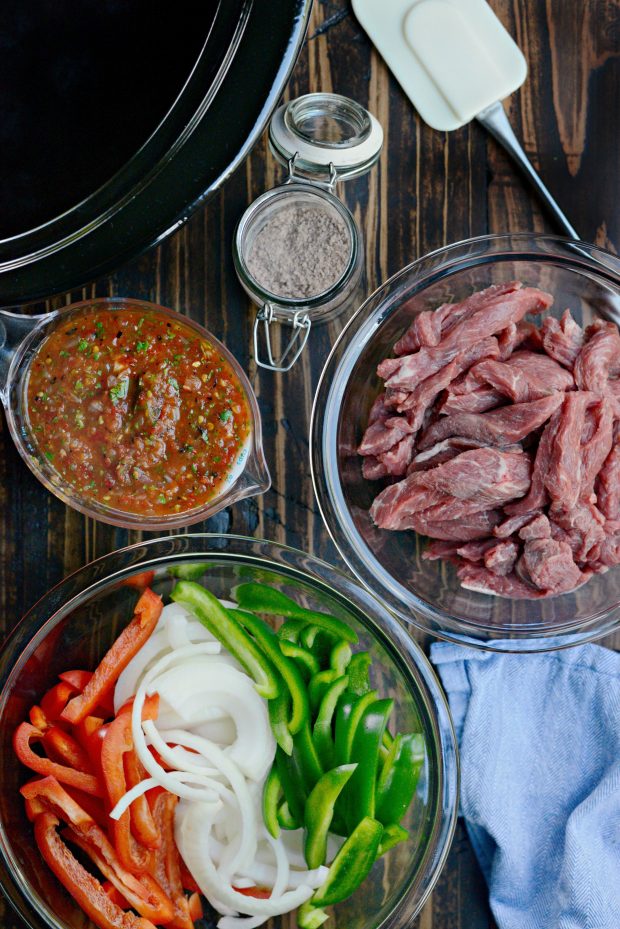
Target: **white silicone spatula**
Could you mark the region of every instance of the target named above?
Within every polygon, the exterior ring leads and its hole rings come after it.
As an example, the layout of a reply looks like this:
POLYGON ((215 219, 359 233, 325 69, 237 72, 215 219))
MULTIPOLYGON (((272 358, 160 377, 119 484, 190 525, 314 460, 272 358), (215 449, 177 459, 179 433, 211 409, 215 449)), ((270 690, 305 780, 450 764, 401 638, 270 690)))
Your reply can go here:
POLYGON ((457 129, 475 118, 500 142, 522 169, 566 234, 576 240, 579 236, 532 166, 511 127, 501 102, 523 84, 527 74, 527 66, 523 55, 485 0, 352 0, 356 15, 424 121, 433 128, 444 131, 457 129))

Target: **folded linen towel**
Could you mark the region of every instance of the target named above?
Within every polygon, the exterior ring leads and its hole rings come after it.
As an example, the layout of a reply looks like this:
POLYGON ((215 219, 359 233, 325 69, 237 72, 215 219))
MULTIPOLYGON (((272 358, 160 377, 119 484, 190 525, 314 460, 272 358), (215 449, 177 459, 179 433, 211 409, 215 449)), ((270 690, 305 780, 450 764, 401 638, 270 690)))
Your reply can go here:
POLYGON ((620 929, 620 655, 593 644, 542 654, 495 654, 446 643, 435 643, 430 652, 447 693, 461 751, 461 809, 474 848, 489 887, 491 908, 500 929, 620 929))

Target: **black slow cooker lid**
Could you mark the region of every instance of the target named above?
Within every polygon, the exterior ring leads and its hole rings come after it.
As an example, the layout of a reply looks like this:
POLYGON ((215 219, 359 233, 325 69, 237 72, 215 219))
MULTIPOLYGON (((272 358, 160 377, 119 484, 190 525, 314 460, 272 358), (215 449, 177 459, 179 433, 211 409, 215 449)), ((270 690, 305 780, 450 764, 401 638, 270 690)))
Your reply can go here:
POLYGON ((78 9, 67 0, 7 0, 0 15, 0 80, 4 99, 0 130, 0 305, 23 303, 75 287, 111 269, 162 238, 185 220, 193 208, 220 185, 253 144, 278 100, 301 43, 311 0, 206 0, 173 4, 150 0, 83 0, 78 9))

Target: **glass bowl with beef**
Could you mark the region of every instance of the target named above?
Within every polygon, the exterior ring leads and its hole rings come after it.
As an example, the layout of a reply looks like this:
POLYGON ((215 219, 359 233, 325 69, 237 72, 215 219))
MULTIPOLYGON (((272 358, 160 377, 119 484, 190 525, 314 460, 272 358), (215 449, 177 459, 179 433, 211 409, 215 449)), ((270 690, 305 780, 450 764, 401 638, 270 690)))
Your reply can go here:
POLYGON ((22 457, 44 485, 66 503, 97 519, 127 528, 168 529, 198 522, 241 498, 265 491, 270 482, 262 450, 260 415, 255 397, 244 371, 224 345, 191 319, 154 304, 125 298, 88 300, 38 318, 0 313, 0 330, 5 336, 6 353, 2 359, 2 396, 11 433, 22 457))
POLYGON ((434 252, 403 270, 372 295, 343 331, 324 369, 315 402, 312 426, 312 463, 315 491, 327 525, 348 566, 404 621, 437 635, 494 649, 541 650, 594 639, 616 628, 620 615, 620 442, 620 333, 620 260, 599 248, 554 237, 524 234, 477 238, 434 252))

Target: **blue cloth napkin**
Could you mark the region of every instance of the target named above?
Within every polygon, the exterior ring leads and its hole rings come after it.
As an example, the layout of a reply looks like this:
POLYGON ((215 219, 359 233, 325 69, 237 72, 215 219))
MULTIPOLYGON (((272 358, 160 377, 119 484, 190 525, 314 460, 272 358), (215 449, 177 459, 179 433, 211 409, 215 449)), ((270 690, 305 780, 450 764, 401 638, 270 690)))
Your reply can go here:
POLYGON ((447 643, 432 644, 431 655, 447 693, 461 751, 461 811, 490 891, 490 906, 500 929, 620 929, 620 655, 594 644, 549 653, 520 655, 488 653, 447 643))

